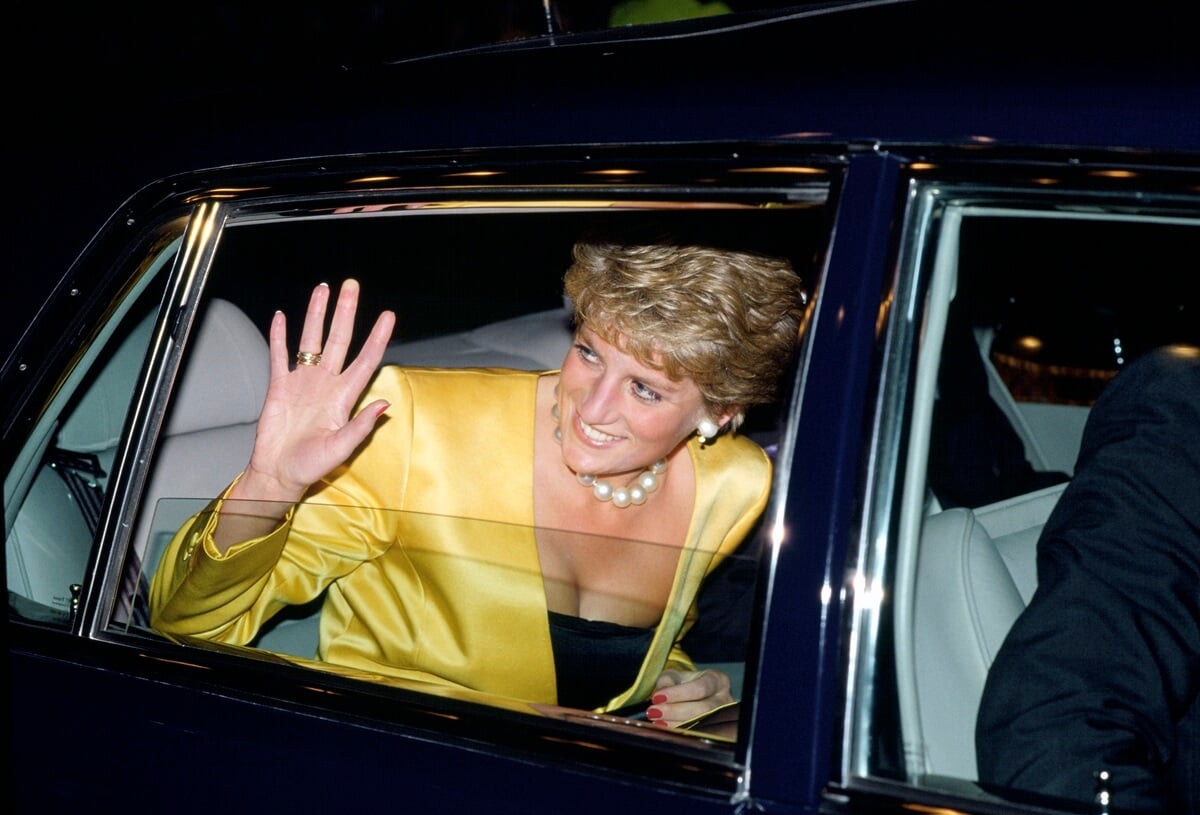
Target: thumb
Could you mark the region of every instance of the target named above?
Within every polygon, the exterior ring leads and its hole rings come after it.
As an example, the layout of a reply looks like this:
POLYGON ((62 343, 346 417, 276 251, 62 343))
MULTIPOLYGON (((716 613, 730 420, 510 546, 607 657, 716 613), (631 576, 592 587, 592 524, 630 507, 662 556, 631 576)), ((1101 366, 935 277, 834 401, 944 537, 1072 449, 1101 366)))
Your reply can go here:
POLYGON ((353 418, 337 431, 334 438, 334 445, 344 460, 352 454, 372 432, 380 418, 390 406, 389 401, 382 399, 378 399, 365 406, 353 418))

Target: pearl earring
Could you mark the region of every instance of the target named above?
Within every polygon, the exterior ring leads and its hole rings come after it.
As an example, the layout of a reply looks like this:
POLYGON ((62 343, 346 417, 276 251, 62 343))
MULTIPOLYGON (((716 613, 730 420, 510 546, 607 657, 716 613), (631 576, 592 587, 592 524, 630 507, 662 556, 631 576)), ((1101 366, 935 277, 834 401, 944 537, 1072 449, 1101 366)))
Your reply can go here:
POLYGON ((716 423, 709 419, 702 419, 699 423, 696 431, 699 437, 699 441, 702 445, 711 438, 715 438, 720 429, 716 423))

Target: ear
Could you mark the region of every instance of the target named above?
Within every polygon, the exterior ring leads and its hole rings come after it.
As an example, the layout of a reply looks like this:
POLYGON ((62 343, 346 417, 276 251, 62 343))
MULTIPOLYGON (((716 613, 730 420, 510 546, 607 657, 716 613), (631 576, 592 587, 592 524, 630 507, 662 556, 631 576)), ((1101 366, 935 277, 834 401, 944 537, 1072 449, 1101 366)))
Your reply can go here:
POLYGON ((714 419, 718 426, 724 428, 734 417, 739 415, 742 411, 738 408, 730 408, 714 419))

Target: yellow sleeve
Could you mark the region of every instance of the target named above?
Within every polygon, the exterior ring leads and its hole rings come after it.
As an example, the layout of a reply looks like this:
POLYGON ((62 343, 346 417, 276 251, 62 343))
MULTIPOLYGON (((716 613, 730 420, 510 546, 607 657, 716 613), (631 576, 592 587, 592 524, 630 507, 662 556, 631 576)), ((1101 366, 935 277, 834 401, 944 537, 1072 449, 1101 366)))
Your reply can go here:
POLYGON ((409 457, 411 433, 411 402, 405 377, 394 370, 378 379, 363 402, 382 397, 391 401, 386 433, 378 445, 387 447, 387 455, 365 455, 371 444, 365 444, 355 456, 309 490, 302 502, 291 508, 281 524, 267 535, 237 543, 221 554, 212 539, 221 511, 236 511, 224 493, 206 509, 189 520, 170 541, 150 586, 151 625, 163 634, 188 635, 234 644, 250 643, 264 623, 286 606, 306 603, 320 595, 330 583, 384 552, 393 543, 396 514, 382 508, 399 506, 405 483, 404 470, 409 457), (350 468, 361 457, 367 466, 350 468))

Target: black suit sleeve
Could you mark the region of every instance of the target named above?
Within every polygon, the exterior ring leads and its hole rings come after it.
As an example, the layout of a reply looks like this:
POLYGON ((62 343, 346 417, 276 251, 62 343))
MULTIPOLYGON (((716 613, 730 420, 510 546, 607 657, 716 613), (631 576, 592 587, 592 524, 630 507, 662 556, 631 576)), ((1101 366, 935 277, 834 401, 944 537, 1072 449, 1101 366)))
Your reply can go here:
POLYGON ((1038 544, 1038 588, 1031 602, 1010 632, 990 672, 977 721, 976 741, 981 781, 1085 801, 1093 800, 1096 770, 1109 770, 1115 812, 1197 811, 1177 806, 1200 806, 1196 790, 1200 773, 1195 725, 1200 689, 1200 359, 1157 352, 1139 359, 1109 384, 1089 416, 1074 477, 1047 523, 1038 544))

